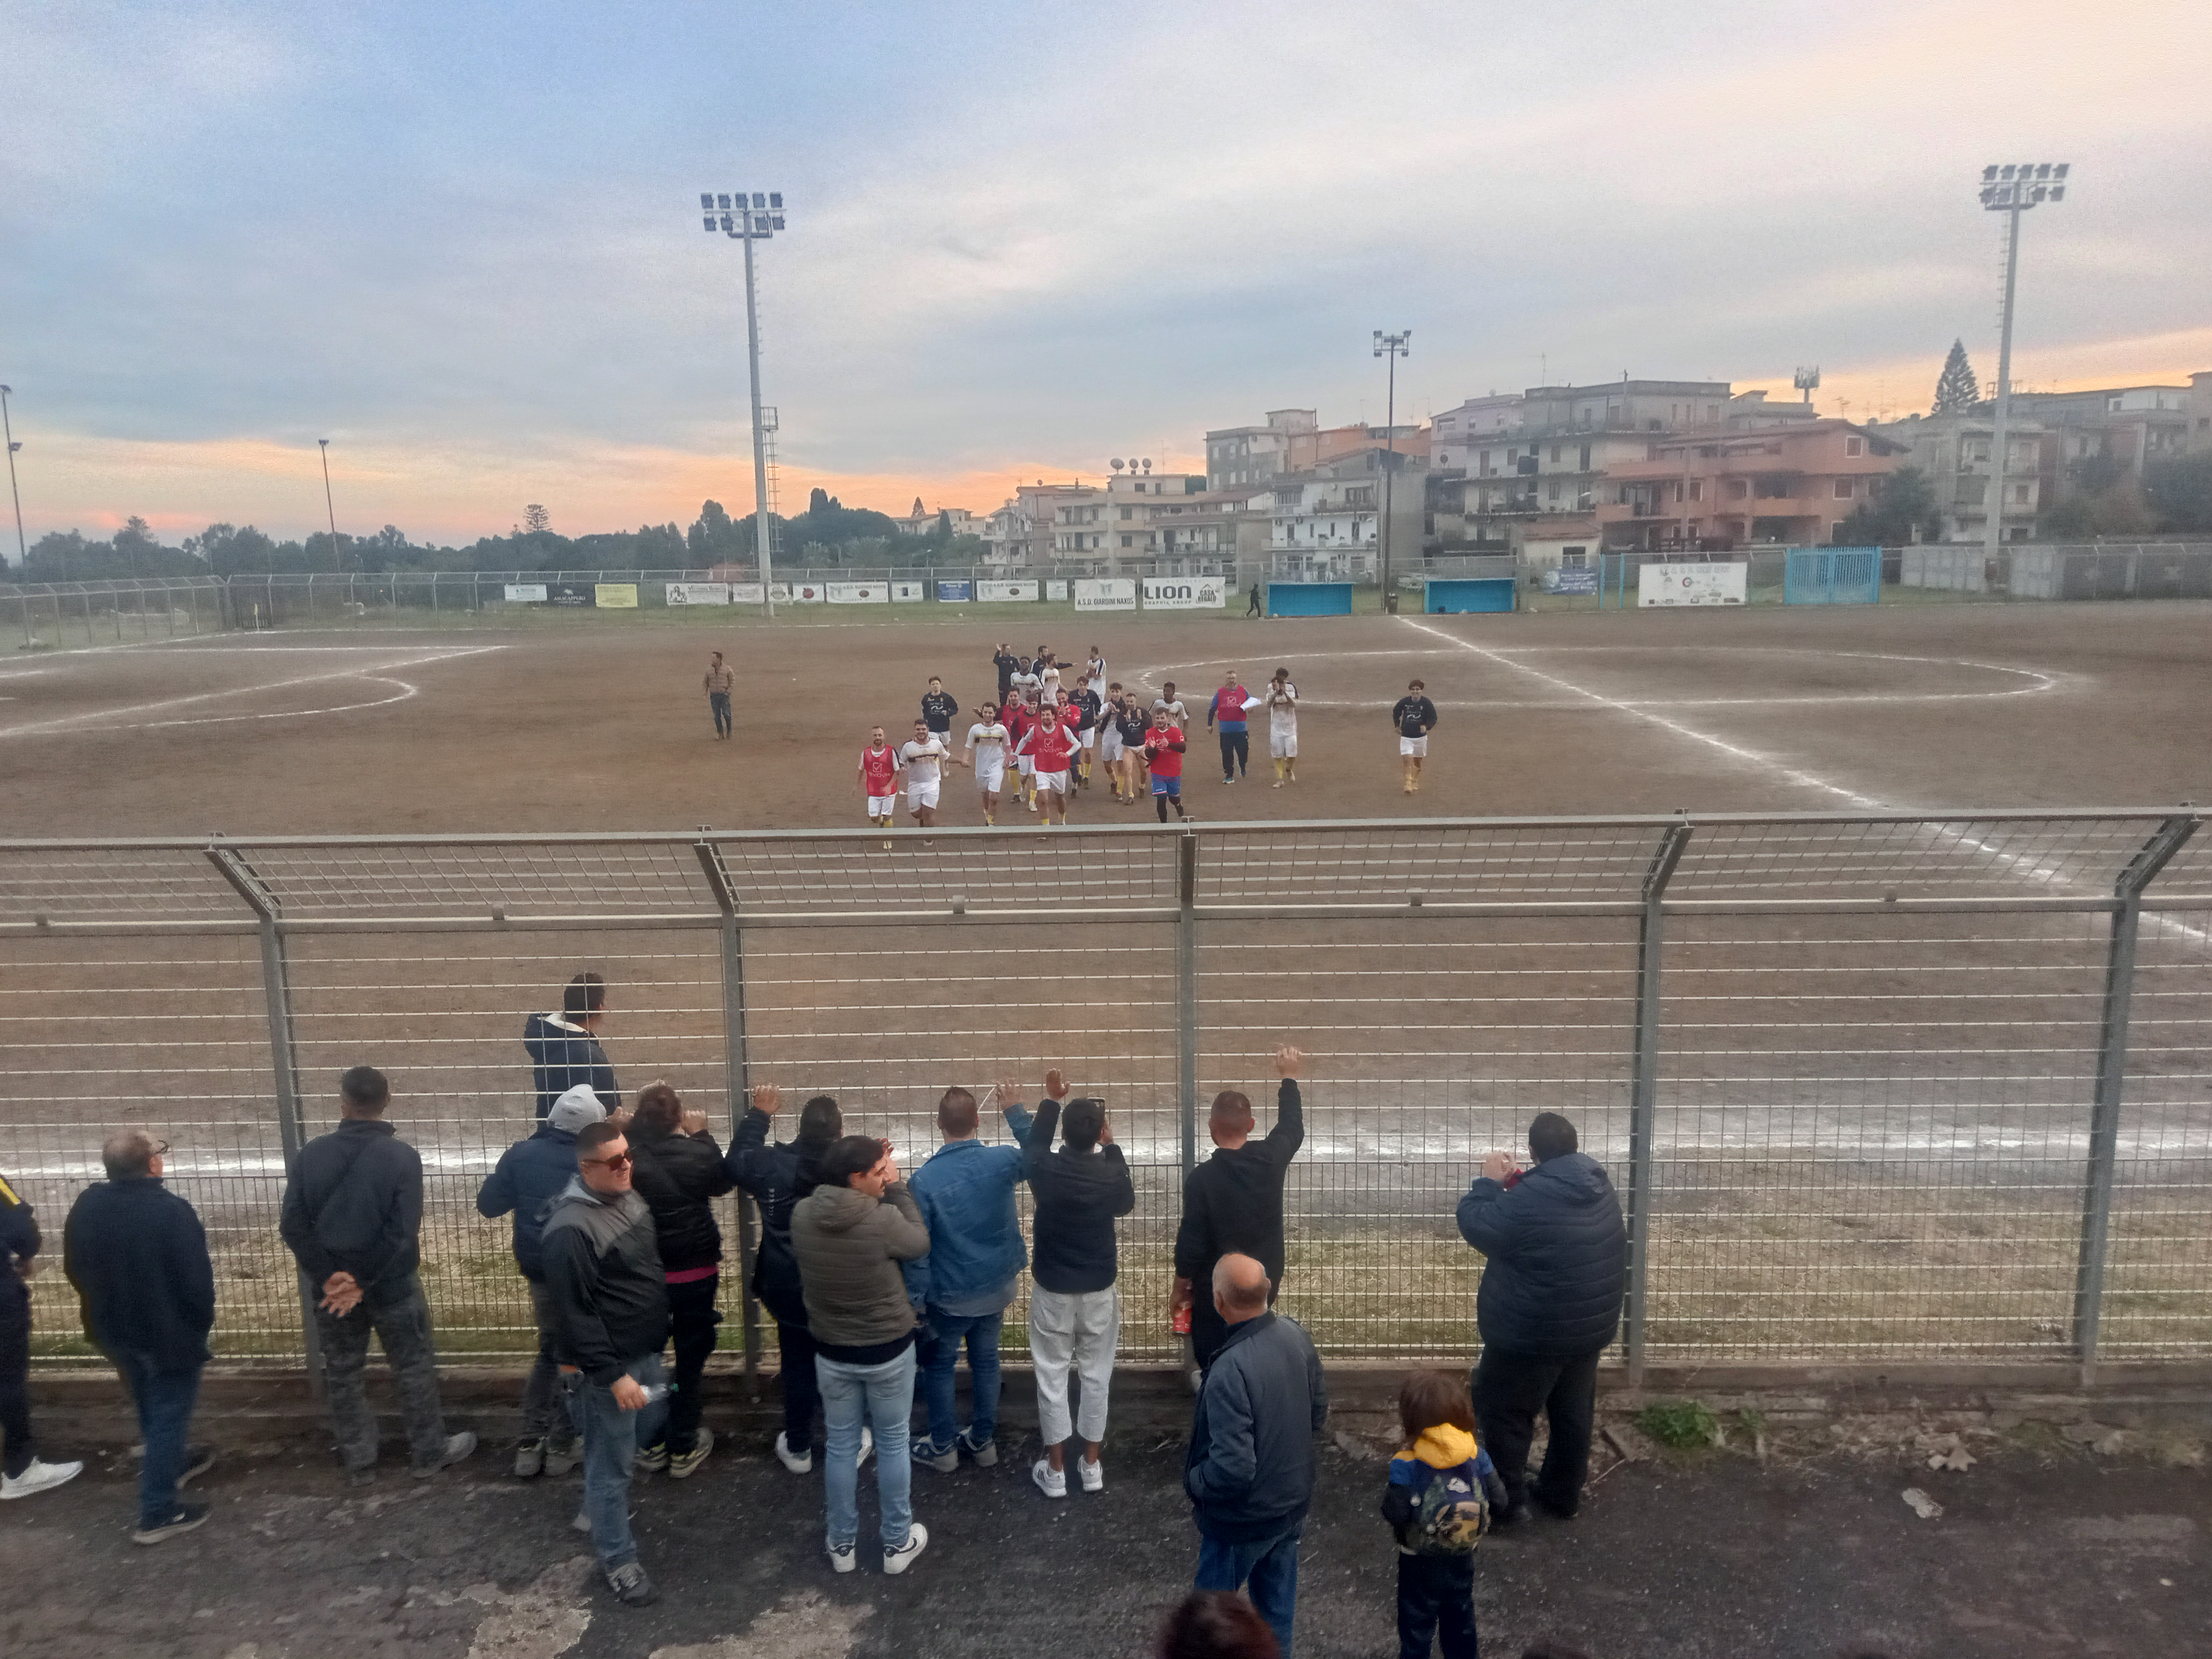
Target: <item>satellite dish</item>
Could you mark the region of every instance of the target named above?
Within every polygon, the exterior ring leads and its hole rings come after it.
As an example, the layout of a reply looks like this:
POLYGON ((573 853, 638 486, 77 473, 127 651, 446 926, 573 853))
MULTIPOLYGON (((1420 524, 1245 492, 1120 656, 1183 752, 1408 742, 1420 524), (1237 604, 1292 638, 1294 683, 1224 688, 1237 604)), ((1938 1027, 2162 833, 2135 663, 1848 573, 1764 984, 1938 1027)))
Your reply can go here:
POLYGON ((1117 472, 1122 470, 1125 464, 1121 459, 1115 458, 1109 462, 1113 470, 1117 472))
POLYGON ((1148 474, 1153 464, 1150 458, 1146 458, 1142 460, 1142 466, 1148 474))

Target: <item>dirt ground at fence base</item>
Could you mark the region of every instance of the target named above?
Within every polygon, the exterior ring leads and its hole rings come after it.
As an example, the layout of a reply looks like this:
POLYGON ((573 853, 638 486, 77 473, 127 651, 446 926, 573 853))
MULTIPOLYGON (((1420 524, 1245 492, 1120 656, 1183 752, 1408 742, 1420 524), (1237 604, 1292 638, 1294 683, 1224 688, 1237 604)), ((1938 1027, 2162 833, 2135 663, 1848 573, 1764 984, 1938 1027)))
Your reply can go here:
MULTIPOLYGON (((1272 790, 1266 720, 1255 711, 1249 781, 1224 789, 1215 743, 1196 717, 1184 797, 1207 819, 1582 812, 2164 803, 2211 793, 2212 605, 2173 603, 1291 619, 1103 617, 1043 629, 1071 661, 1102 644, 1114 677, 1148 690, 1172 678, 1196 712, 1230 665, 1252 684, 1286 665, 1304 692, 1298 781, 1272 790), (1387 709, 1417 675, 1443 713, 1419 794, 1405 795, 1387 709)), ((872 723, 906 736, 928 676, 941 674, 966 713, 995 689, 988 658, 1006 626, 648 627, 581 616, 559 630, 290 630, 15 658, 0 667, 0 751, 13 787, 0 801, 0 835, 74 835, 723 828, 864 827, 854 766, 872 723), (735 740, 716 741, 699 681, 708 648, 720 645, 738 669, 735 740)), ((1076 822, 1141 823, 1152 807, 1115 805, 1102 782, 1077 799, 1076 822)), ((952 772, 942 823, 981 823, 971 774, 952 772)))
MULTIPOLYGON (((16 1659, 342 1659, 403 1652, 427 1659, 876 1659, 1139 1656, 1194 1568, 1197 1542, 1179 1486, 1182 1435, 1144 1427, 1109 1437, 1106 1493, 1046 1501, 1026 1476, 1035 1439, 1006 1435, 996 1468, 915 1473, 915 1509, 932 1542, 907 1577, 888 1580, 868 1549, 856 1575, 833 1576, 819 1547, 820 1478, 788 1475, 749 1432, 684 1483, 642 1478, 634 1498, 642 1556, 665 1599, 641 1612, 613 1603, 570 1528, 581 1478, 522 1483, 506 1474, 503 1443, 433 1482, 410 1481, 389 1452, 379 1485, 364 1493, 341 1486, 320 1436, 269 1429, 223 1443, 222 1460, 198 1490, 216 1512, 201 1531, 148 1551, 128 1542, 132 1464, 117 1448, 70 1486, 0 1510, 0 1649, 16 1659)), ((1900 1452, 1661 1455, 1601 1470, 1576 1522, 1540 1521, 1486 1541, 1477 1559, 1477 1611, 1486 1652, 1510 1656, 1539 1635, 1574 1642, 1595 1659, 1693 1659, 2179 1655, 2212 1648, 2212 1477, 2145 1458, 2100 1459, 2059 1439, 1977 1440, 1982 1460, 1966 1473, 1935 1472, 1900 1452), (1900 1496, 1910 1486, 1932 1494, 1943 1513, 1922 1520, 1900 1496)), ((1306 1659, 1394 1653, 1395 1553, 1375 1510, 1385 1470, 1378 1421, 1332 1437, 1301 1556, 1297 1652, 1306 1659)), ((873 1528, 872 1480, 862 1480, 863 1537, 873 1528)))

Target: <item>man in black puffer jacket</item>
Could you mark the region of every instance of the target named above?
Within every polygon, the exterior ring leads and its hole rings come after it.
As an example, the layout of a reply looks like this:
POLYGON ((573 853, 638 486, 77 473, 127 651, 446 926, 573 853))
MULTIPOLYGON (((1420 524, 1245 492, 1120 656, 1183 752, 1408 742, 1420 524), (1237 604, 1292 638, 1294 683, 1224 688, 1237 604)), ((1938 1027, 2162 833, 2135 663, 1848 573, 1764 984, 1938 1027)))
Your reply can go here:
POLYGON ((1462 1237, 1488 1258, 1478 1296, 1477 1321, 1483 1347, 1472 1385, 1482 1439, 1506 1487, 1510 1503, 1498 1524, 1525 1519, 1530 1498, 1564 1519, 1577 1510, 1593 1433, 1597 1358, 1616 1334, 1624 1296, 1627 1239, 1620 1202, 1601 1164, 1578 1151, 1576 1130, 1566 1118, 1547 1111, 1532 1120, 1528 1142, 1536 1166, 1523 1174, 1505 1152, 1492 1151, 1456 1211, 1462 1237), (1536 1413, 1541 1408, 1549 1421, 1550 1444, 1532 1491, 1526 1468, 1536 1413))
POLYGON ((701 1425, 704 1364, 715 1349, 721 1237, 711 1203, 735 1185, 719 1146, 706 1129, 704 1113, 687 1110, 672 1086, 657 1081, 640 1091, 627 1133, 634 1164, 634 1188, 652 1210, 669 1301, 675 1359, 665 1443, 647 1445, 639 1455, 641 1465, 681 1480, 696 1471, 712 1449, 713 1433, 701 1425))

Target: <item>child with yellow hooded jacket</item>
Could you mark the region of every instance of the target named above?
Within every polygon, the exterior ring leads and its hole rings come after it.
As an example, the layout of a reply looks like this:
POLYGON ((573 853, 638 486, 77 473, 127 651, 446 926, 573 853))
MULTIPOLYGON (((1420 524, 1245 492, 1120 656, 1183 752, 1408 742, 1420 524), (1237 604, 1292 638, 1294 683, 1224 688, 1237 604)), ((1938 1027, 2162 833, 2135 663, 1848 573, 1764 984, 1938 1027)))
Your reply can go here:
POLYGON ((1398 1397, 1403 1447, 1391 1462, 1382 1513, 1392 1525, 1399 1549, 1397 1608, 1401 1659, 1428 1659, 1432 1639, 1440 1639, 1443 1659, 1476 1659, 1478 1638, 1472 1601, 1474 1549, 1489 1524, 1491 1508, 1505 1504, 1504 1483, 1475 1439, 1474 1411, 1468 1389, 1460 1379, 1441 1370, 1422 1370, 1408 1376, 1398 1397))

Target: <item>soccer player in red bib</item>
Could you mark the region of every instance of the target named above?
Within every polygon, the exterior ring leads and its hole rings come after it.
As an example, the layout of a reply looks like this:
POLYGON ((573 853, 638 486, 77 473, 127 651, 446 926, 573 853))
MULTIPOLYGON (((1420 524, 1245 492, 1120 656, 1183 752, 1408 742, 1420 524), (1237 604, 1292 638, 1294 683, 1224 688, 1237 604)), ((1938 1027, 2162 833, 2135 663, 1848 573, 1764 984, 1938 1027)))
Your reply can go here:
POLYGON ((1069 769, 1080 747, 1073 719, 1050 714, 1033 722, 1021 740, 1018 752, 1033 762, 1036 793, 1043 805, 1042 826, 1050 827, 1056 807, 1059 823, 1065 826, 1070 784, 1069 769))
POLYGON ((898 787, 896 775, 902 763, 897 750, 888 745, 884 729, 880 726, 872 729, 870 744, 861 752, 857 772, 866 799, 869 821, 873 828, 890 829, 894 822, 898 787))
POLYGON ((1006 728, 1012 750, 1017 763, 1017 798, 1032 812, 1037 811, 1035 797, 1033 758, 1021 748, 1022 741, 1038 718, 1035 708, 1018 693, 1001 712, 1001 721, 1006 728))
POLYGON ((1152 782, 1152 790, 1159 822, 1166 823, 1168 805, 1173 804, 1178 820, 1186 817, 1180 795, 1186 738, 1164 706, 1155 709, 1153 727, 1145 738, 1144 750, 1152 782))

